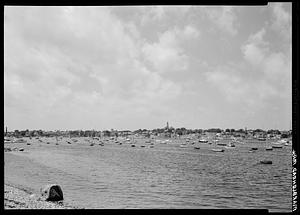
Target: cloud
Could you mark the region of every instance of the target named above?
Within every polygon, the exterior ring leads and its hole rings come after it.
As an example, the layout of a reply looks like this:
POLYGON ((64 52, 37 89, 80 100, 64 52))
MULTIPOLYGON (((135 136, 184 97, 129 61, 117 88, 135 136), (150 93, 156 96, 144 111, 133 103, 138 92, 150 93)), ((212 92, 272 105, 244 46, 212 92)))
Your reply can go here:
POLYGON ((279 32, 283 39, 290 40, 291 38, 291 14, 284 9, 283 7, 284 3, 280 3, 276 2, 278 3, 273 3, 271 4, 272 8, 272 13, 273 17, 271 26, 275 31, 279 32))
POLYGON ((174 21, 174 24, 183 19, 187 17, 185 16, 188 15, 192 6, 146 6, 144 7, 140 7, 139 10, 140 14, 138 22, 141 26, 148 26, 152 24, 154 24, 157 26, 167 26, 170 22, 174 21))
POLYGON ((250 35, 246 44, 241 47, 243 48, 241 48, 244 55, 245 60, 252 64, 253 65, 258 65, 263 61, 268 50, 267 47, 267 42, 265 42, 263 38, 266 32, 264 28, 255 34, 250 35))
POLYGON ((236 27, 237 23, 237 17, 234 11, 234 8, 232 7, 225 6, 218 8, 212 7, 206 8, 205 12, 210 20, 211 21, 216 24, 217 27, 221 30, 233 36, 235 36, 238 32, 236 27))
MULTIPOLYGON (((271 51, 270 47, 270 43, 264 40, 264 36, 266 33, 266 31, 263 27, 263 29, 254 34, 251 34, 248 39, 246 44, 241 47, 241 49, 244 55, 244 59, 249 63, 255 67, 251 69, 255 73, 262 75, 262 78, 265 79, 278 87, 281 87, 286 84, 287 86, 290 85, 291 63, 291 55, 289 51, 291 49, 276 51, 271 51)), ((286 43, 287 45, 291 45, 290 43, 286 43)))
POLYGON ((269 104, 269 100, 277 97, 278 93, 278 89, 268 81, 264 79, 253 80, 246 78, 239 72, 235 66, 231 65, 220 67, 214 69, 216 70, 205 73, 206 81, 210 83, 219 90, 222 95, 224 95, 226 100, 232 104, 240 105, 241 109, 245 111, 251 110, 255 112, 262 109, 267 107, 269 104))
POLYGON ((143 15, 141 19, 141 25, 145 25, 149 23, 150 22, 158 22, 162 20, 165 16, 166 15, 165 8, 161 6, 155 6, 153 7, 144 7, 143 10, 143 15))
MULTIPOLYGON (((274 43, 280 31, 288 23, 284 12, 288 11, 284 4, 270 8, 274 18, 272 28, 260 23, 254 25, 258 30, 247 36, 237 24, 243 24, 249 13, 239 19, 236 8, 229 7, 214 8, 190 7, 129 7, 125 8, 101 7, 5 7, 4 30, 4 96, 5 122, 11 122, 14 127, 31 125, 35 128, 43 128, 56 129, 60 126, 64 128, 118 128, 134 129, 145 126, 155 127, 170 119, 178 122, 178 126, 186 120, 197 127, 196 118, 201 116, 192 112, 203 106, 214 117, 214 112, 211 107, 215 107, 219 113, 223 113, 223 107, 247 110, 256 110, 263 107, 275 107, 277 103, 287 104, 290 88, 291 52, 279 45, 275 47, 274 43), (213 27, 219 34, 205 29, 213 27), (203 100, 207 105, 202 106, 203 100)), ((282 39, 282 44, 289 46, 288 41, 282 39)), ((264 21, 269 14, 264 12, 264 21)), ((205 111, 197 111, 203 115, 205 111)), ((205 123, 210 120, 208 116, 205 123)))
POLYGON ((189 25, 184 28, 185 29, 180 29, 176 27, 172 29, 166 31, 160 34, 158 42, 151 43, 147 43, 144 45, 142 50, 146 60, 151 63, 155 70, 162 73, 167 72, 180 72, 187 69, 188 65, 188 57, 181 46, 183 42, 197 38, 200 34, 198 30, 194 27, 189 25))
MULTIPOLYGON (((4 54, 5 76, 5 107, 23 113, 40 115, 41 117, 52 116, 52 120, 66 117, 71 118, 75 115, 92 115, 106 118, 107 121, 109 113, 115 110, 121 114, 129 108, 150 110, 152 108, 159 112, 160 108, 153 105, 155 101, 166 103, 181 94, 181 86, 162 77, 145 66, 142 60, 142 46, 145 44, 133 22, 124 22, 116 17, 108 8, 86 7, 44 7, 40 8, 30 7, 11 8, 7 7, 5 11, 5 47, 4 54)), ((160 43, 149 49, 149 59, 155 58, 155 54, 159 54, 159 68, 167 68, 175 61, 181 60, 184 56, 179 51, 177 44, 177 39, 170 31, 162 35, 160 43)), ((192 26, 185 28, 184 38, 192 38, 197 36, 197 31, 192 26)), ((88 116, 85 120, 81 118, 73 125, 78 125, 80 120, 87 121, 93 119, 88 116)))
POLYGON ((290 102, 291 87, 291 54, 285 50, 277 51, 271 51, 270 46, 270 42, 265 40, 265 36, 267 32, 265 28, 263 28, 254 34, 250 34, 248 38, 241 48, 245 62, 243 64, 235 63, 215 67, 205 74, 207 81, 217 87, 229 102, 236 103, 244 103, 245 105, 253 110, 258 110, 267 107, 273 103, 275 98, 286 99, 290 102))

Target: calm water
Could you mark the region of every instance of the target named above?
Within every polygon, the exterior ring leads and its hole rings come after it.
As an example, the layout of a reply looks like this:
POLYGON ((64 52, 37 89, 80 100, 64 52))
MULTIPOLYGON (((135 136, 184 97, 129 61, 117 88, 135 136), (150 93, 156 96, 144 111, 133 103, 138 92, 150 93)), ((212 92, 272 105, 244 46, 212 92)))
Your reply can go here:
POLYGON ((168 144, 155 143, 153 148, 149 148, 147 143, 145 148, 141 148, 139 141, 134 148, 129 144, 117 145, 117 143, 108 143, 103 146, 96 145, 92 146, 82 139, 70 145, 65 142, 55 145, 53 139, 50 144, 40 143, 36 141, 29 146, 23 143, 9 145, 25 147, 25 152, 15 152, 5 153, 5 182, 30 189, 34 192, 38 192, 40 187, 48 183, 56 183, 60 184, 64 193, 65 202, 71 204, 87 208, 198 208, 202 209, 209 208, 250 208, 257 209, 266 208, 273 212, 281 211, 290 212, 292 207, 291 178, 291 146, 285 146, 281 149, 265 150, 269 143, 259 143, 239 144, 235 149, 225 149, 225 152, 221 153, 211 151, 212 148, 223 148, 215 145, 197 144, 201 150, 195 150, 194 145, 190 145, 186 148, 180 148, 180 141, 176 140, 168 144), (273 165, 263 165, 257 163, 264 159, 269 159, 273 161, 273 165), (256 153, 249 153, 249 149, 254 146, 259 148, 256 153))

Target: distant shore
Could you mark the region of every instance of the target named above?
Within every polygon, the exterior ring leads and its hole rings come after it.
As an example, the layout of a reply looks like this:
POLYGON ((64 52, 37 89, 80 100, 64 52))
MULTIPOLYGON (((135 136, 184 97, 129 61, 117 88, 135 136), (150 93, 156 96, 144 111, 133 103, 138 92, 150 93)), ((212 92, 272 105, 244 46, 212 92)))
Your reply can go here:
POLYGON ((20 189, 7 184, 5 184, 4 187, 4 209, 76 209, 73 207, 64 205, 62 202, 55 203, 53 202, 49 202, 41 200, 37 194, 33 194, 20 189))

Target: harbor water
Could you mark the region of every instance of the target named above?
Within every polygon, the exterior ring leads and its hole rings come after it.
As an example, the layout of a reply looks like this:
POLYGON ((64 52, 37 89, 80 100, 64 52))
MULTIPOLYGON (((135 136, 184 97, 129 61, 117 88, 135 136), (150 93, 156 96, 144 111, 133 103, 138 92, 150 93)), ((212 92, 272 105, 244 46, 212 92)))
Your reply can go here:
POLYGON ((5 183, 18 186, 37 193, 44 184, 55 183, 60 185, 64 193, 64 202, 81 207, 98 209, 107 208, 170 208, 221 209, 267 209, 271 212, 290 212, 292 208, 292 156, 291 145, 269 151, 265 150, 271 143, 261 142, 237 143, 235 148, 225 148, 215 144, 195 143, 201 149, 196 149, 189 142, 185 148, 180 147, 182 140, 175 140, 164 144, 155 142, 152 149, 144 140, 138 141, 134 147, 127 143, 120 144, 113 142, 108 142, 101 146, 97 142, 92 146, 83 139, 78 138, 78 142, 69 144, 65 141, 60 141, 59 145, 55 145, 55 140, 49 143, 36 141, 29 145, 25 143, 14 143, 9 146, 23 147, 25 152, 8 152, 4 154, 5 168, 5 183), (272 165, 260 164, 260 160, 272 160, 272 165), (213 152, 213 148, 224 148, 224 152, 213 152), (255 152, 249 153, 250 147, 258 147, 255 152))

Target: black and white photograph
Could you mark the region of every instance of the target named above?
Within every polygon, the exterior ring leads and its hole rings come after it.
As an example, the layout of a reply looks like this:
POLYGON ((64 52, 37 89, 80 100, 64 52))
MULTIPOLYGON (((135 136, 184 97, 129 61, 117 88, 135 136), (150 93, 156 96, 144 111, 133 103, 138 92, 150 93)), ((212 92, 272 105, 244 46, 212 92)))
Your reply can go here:
POLYGON ((293 211, 292 157, 293 153, 292 82, 292 2, 269 2, 265 5, 175 5, 73 6, 30 6, 4 5, 4 210, 17 209, 248 209, 264 209, 268 211, 289 213, 293 211))

